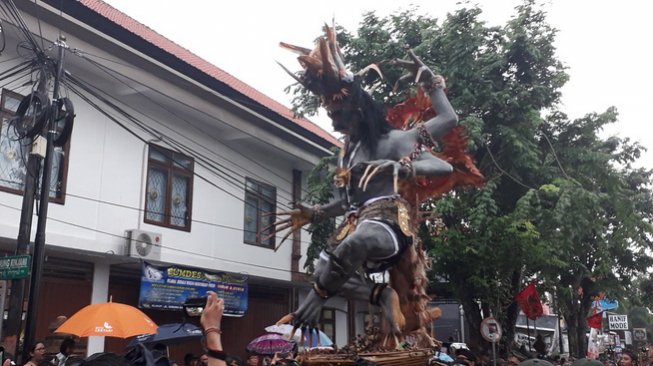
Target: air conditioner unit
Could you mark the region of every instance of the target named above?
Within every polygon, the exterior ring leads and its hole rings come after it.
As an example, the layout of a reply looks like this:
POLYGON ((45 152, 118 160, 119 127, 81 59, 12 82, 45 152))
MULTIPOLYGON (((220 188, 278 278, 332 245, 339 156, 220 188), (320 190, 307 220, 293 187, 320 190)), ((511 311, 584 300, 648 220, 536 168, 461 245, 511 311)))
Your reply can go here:
POLYGON ((152 260, 160 260, 161 256, 162 235, 160 233, 156 233, 134 229, 132 230, 127 230, 127 246, 129 256, 136 258, 152 260))

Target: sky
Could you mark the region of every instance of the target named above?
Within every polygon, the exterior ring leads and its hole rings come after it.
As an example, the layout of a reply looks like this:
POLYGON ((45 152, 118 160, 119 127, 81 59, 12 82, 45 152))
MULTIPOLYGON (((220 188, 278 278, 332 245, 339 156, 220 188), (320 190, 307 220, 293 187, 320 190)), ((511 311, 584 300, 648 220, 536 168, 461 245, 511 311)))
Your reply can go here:
MULTIPOLYGON (((294 82, 275 62, 280 61, 291 70, 300 70, 295 55, 278 47, 280 41, 311 48, 324 23, 334 20, 353 33, 365 12, 375 11, 380 17, 416 6, 419 12, 441 19, 461 6, 459 0, 341 0, 319 1, 293 0, 261 1, 157 0, 103 0, 114 7, 290 108, 290 97, 282 90, 294 82)), ((653 102, 653 73, 650 68, 652 63, 653 22, 639 0, 608 1, 604 0, 549 0, 539 2, 548 15, 547 20, 558 32, 555 45, 558 57, 568 68, 570 80, 562 90, 562 104, 560 109, 572 118, 578 118, 590 112, 604 112, 609 106, 616 106, 619 113, 619 121, 604 132, 603 136, 617 135, 638 141, 649 150, 636 165, 653 169, 653 108, 648 108, 653 102)), ((481 18, 490 25, 503 25, 517 12, 513 9, 523 1, 515 0, 478 0, 478 4, 483 11, 481 18)), ((323 115, 310 118, 331 133, 331 128, 327 118, 323 115)))

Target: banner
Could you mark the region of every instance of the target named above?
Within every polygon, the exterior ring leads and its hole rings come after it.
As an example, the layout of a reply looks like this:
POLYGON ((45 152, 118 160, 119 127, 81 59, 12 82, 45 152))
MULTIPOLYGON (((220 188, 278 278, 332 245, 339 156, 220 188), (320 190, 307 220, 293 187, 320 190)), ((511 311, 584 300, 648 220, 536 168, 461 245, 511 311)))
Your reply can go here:
POLYGON ((602 329, 603 312, 599 312, 595 314, 586 318, 588 326, 591 328, 596 329, 602 329))
POLYGON ((139 301, 139 307, 147 309, 172 310, 182 310, 184 301, 190 297, 205 297, 207 291, 215 291, 220 298, 225 300, 224 316, 240 317, 244 315, 248 306, 248 287, 245 275, 241 278, 222 272, 212 272, 175 266, 156 266, 143 261, 139 301))
POLYGON ((604 298, 599 300, 595 300, 593 303, 593 307, 599 311, 612 310, 618 308, 619 304, 617 300, 611 300, 604 298))
POLYGON ((587 351, 586 358, 591 359, 597 359, 599 355, 600 349, 599 351, 598 338, 598 330, 595 328, 591 328, 590 331, 588 341, 588 346, 587 351))
POLYGON ((515 296, 515 300, 518 304, 528 319, 535 320, 543 315, 543 307, 540 301, 539 295, 535 286, 535 282, 532 282, 525 288, 519 293, 515 296))

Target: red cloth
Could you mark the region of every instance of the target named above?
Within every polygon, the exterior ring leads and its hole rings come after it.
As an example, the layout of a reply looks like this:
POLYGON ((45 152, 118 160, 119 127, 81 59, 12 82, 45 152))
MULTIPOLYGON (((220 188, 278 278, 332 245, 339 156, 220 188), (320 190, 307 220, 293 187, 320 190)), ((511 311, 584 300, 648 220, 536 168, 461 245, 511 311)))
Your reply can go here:
POLYGON ((602 324, 603 312, 599 312, 595 314, 586 318, 588 326, 591 328, 600 329, 602 329, 602 324))
POLYGON ((538 293, 534 281, 525 288, 515 296, 515 300, 518 304, 528 319, 535 320, 543 315, 543 307, 538 293))

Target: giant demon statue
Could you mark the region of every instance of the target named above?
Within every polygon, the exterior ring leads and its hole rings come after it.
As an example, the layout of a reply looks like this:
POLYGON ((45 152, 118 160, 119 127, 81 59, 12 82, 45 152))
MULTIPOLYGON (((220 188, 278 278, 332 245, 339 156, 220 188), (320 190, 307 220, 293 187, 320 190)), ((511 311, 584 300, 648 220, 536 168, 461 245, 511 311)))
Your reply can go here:
MULTIPOLYGON (((277 232, 288 229, 292 232, 311 222, 318 222, 327 218, 344 215, 343 221, 320 256, 314 275, 313 289, 296 310, 279 321, 292 321, 296 327, 315 327, 319 319, 321 308, 330 297, 339 294, 351 299, 368 301, 381 307, 391 335, 400 336, 422 329, 435 316, 425 307, 429 299, 426 293, 426 257, 416 237, 416 212, 420 202, 427 198, 440 195, 459 185, 480 185, 483 178, 464 151, 464 141, 457 126, 458 118, 446 95, 444 77, 435 74, 409 49, 410 60, 394 61, 411 72, 408 76, 416 81, 421 89, 414 98, 386 113, 361 86, 363 75, 350 73, 346 68, 332 28, 325 26, 325 36, 320 38, 315 49, 311 50, 281 43, 285 47, 301 54, 298 59, 304 70, 297 76, 292 74, 300 84, 319 97, 332 122, 334 130, 345 136, 335 177, 340 197, 325 205, 311 206, 299 203, 293 211, 279 213, 284 219, 275 223, 277 232), (390 285, 375 283, 366 278, 365 274, 390 270, 390 285), (435 152, 435 140, 442 140, 442 151, 435 152), (406 126, 409 119, 412 127, 406 126)), ((425 347, 433 343, 426 335, 421 341, 425 347)))

